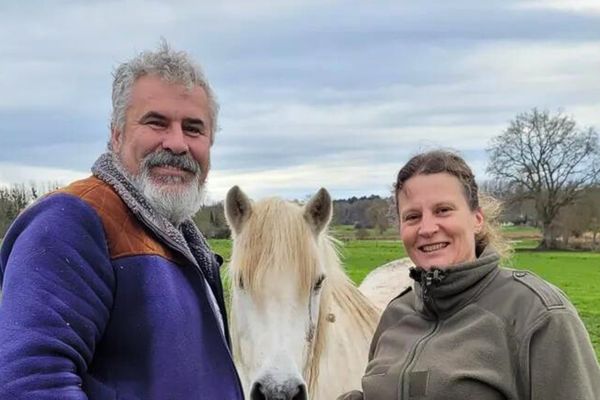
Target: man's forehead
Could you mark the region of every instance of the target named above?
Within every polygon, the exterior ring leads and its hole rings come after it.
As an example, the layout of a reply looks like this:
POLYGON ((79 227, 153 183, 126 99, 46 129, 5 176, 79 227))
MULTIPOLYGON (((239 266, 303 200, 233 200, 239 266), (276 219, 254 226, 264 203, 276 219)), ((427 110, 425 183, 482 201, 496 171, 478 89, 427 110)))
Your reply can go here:
POLYGON ((209 116, 209 104, 206 92, 201 86, 195 86, 190 89, 183 84, 167 82, 157 77, 142 77, 135 82, 132 91, 129 106, 133 108, 143 108, 143 113, 150 111, 154 111, 158 113, 169 114, 174 112, 186 114, 190 117, 201 119, 207 119, 209 116))
POLYGON ((200 85, 189 85, 181 82, 164 79, 157 75, 145 75, 136 79, 133 85, 132 90, 133 94, 150 95, 159 92, 171 92, 176 93, 181 96, 199 96, 204 98, 208 97, 205 89, 200 85))

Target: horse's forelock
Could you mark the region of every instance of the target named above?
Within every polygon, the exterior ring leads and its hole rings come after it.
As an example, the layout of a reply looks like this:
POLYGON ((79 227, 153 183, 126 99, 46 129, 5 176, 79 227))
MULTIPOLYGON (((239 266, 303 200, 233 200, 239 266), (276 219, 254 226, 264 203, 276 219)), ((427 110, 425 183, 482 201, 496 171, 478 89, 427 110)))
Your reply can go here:
POLYGON ((314 236, 303 216, 301 207, 277 198, 261 200, 253 206, 253 212, 242 231, 236 238, 234 242, 235 249, 233 253, 236 257, 231 264, 234 282, 240 283, 247 292, 256 297, 264 293, 261 287, 270 270, 275 269, 279 271, 289 268, 295 268, 291 272, 297 274, 300 286, 300 296, 306 296, 312 288, 312 284, 315 278, 319 256, 318 249, 314 236))

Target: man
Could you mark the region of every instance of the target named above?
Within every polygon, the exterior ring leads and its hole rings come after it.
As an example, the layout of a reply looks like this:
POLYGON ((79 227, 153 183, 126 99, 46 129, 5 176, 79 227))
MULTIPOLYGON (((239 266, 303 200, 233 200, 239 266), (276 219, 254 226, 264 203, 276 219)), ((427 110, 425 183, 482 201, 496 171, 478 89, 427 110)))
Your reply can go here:
POLYGON ((210 149, 214 139, 218 107, 212 92, 201 71, 185 53, 175 52, 164 42, 156 52, 143 52, 116 70, 113 85, 113 110, 109 151, 98 158, 92 169, 93 175, 45 197, 29 208, 16 220, 6 236, 0 254, 0 269, 3 295, 0 305, 0 399, 242 399, 243 395, 229 350, 229 337, 219 270, 221 259, 211 252, 205 240, 190 218, 200 207, 204 184, 210 165, 210 149))

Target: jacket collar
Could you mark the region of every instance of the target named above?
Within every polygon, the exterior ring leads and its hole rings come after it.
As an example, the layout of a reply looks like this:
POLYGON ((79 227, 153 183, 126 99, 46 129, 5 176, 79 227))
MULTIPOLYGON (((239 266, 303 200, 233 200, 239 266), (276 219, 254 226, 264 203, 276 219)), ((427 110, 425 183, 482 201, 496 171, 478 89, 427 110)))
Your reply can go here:
POLYGON ((204 237, 191 219, 185 221, 177 228, 164 217, 154 210, 143 195, 139 192, 133 184, 122 172, 115 161, 111 152, 106 152, 99 157, 92 167, 92 174, 110 185, 119 195, 123 201, 140 222, 148 228, 171 248, 180 253, 200 270, 210 282, 218 278, 218 268, 211 268, 215 265, 214 258, 204 237))
POLYGON ((475 299, 493 278, 498 271, 499 255, 489 245, 476 260, 442 268, 433 268, 426 270, 420 267, 411 268, 410 275, 415 281, 415 306, 418 311, 431 317, 442 319, 451 315, 475 299))

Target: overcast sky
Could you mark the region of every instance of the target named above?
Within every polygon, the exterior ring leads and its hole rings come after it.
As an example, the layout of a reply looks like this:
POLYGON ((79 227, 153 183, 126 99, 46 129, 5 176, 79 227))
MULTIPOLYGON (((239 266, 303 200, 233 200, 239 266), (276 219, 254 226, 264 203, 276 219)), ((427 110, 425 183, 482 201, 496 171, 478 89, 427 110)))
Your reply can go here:
POLYGON ((221 104, 220 127, 212 153, 212 169, 209 179, 210 200, 221 200, 229 187, 237 183, 254 198, 273 195, 303 199, 323 185, 337 198, 374 194, 387 195, 398 169, 415 152, 441 146, 460 150, 483 181, 490 138, 501 133, 516 115, 536 107, 553 111, 562 110, 576 119, 581 127, 600 127, 600 0, 525 1, 497 0, 409 1, 245 0, 148 2, 144 1, 1 1, 0 7, 0 183, 58 181, 62 183, 88 175, 90 166, 105 148, 109 133, 110 99, 113 68, 140 51, 156 47, 162 35, 175 49, 187 51, 201 64, 221 104))

